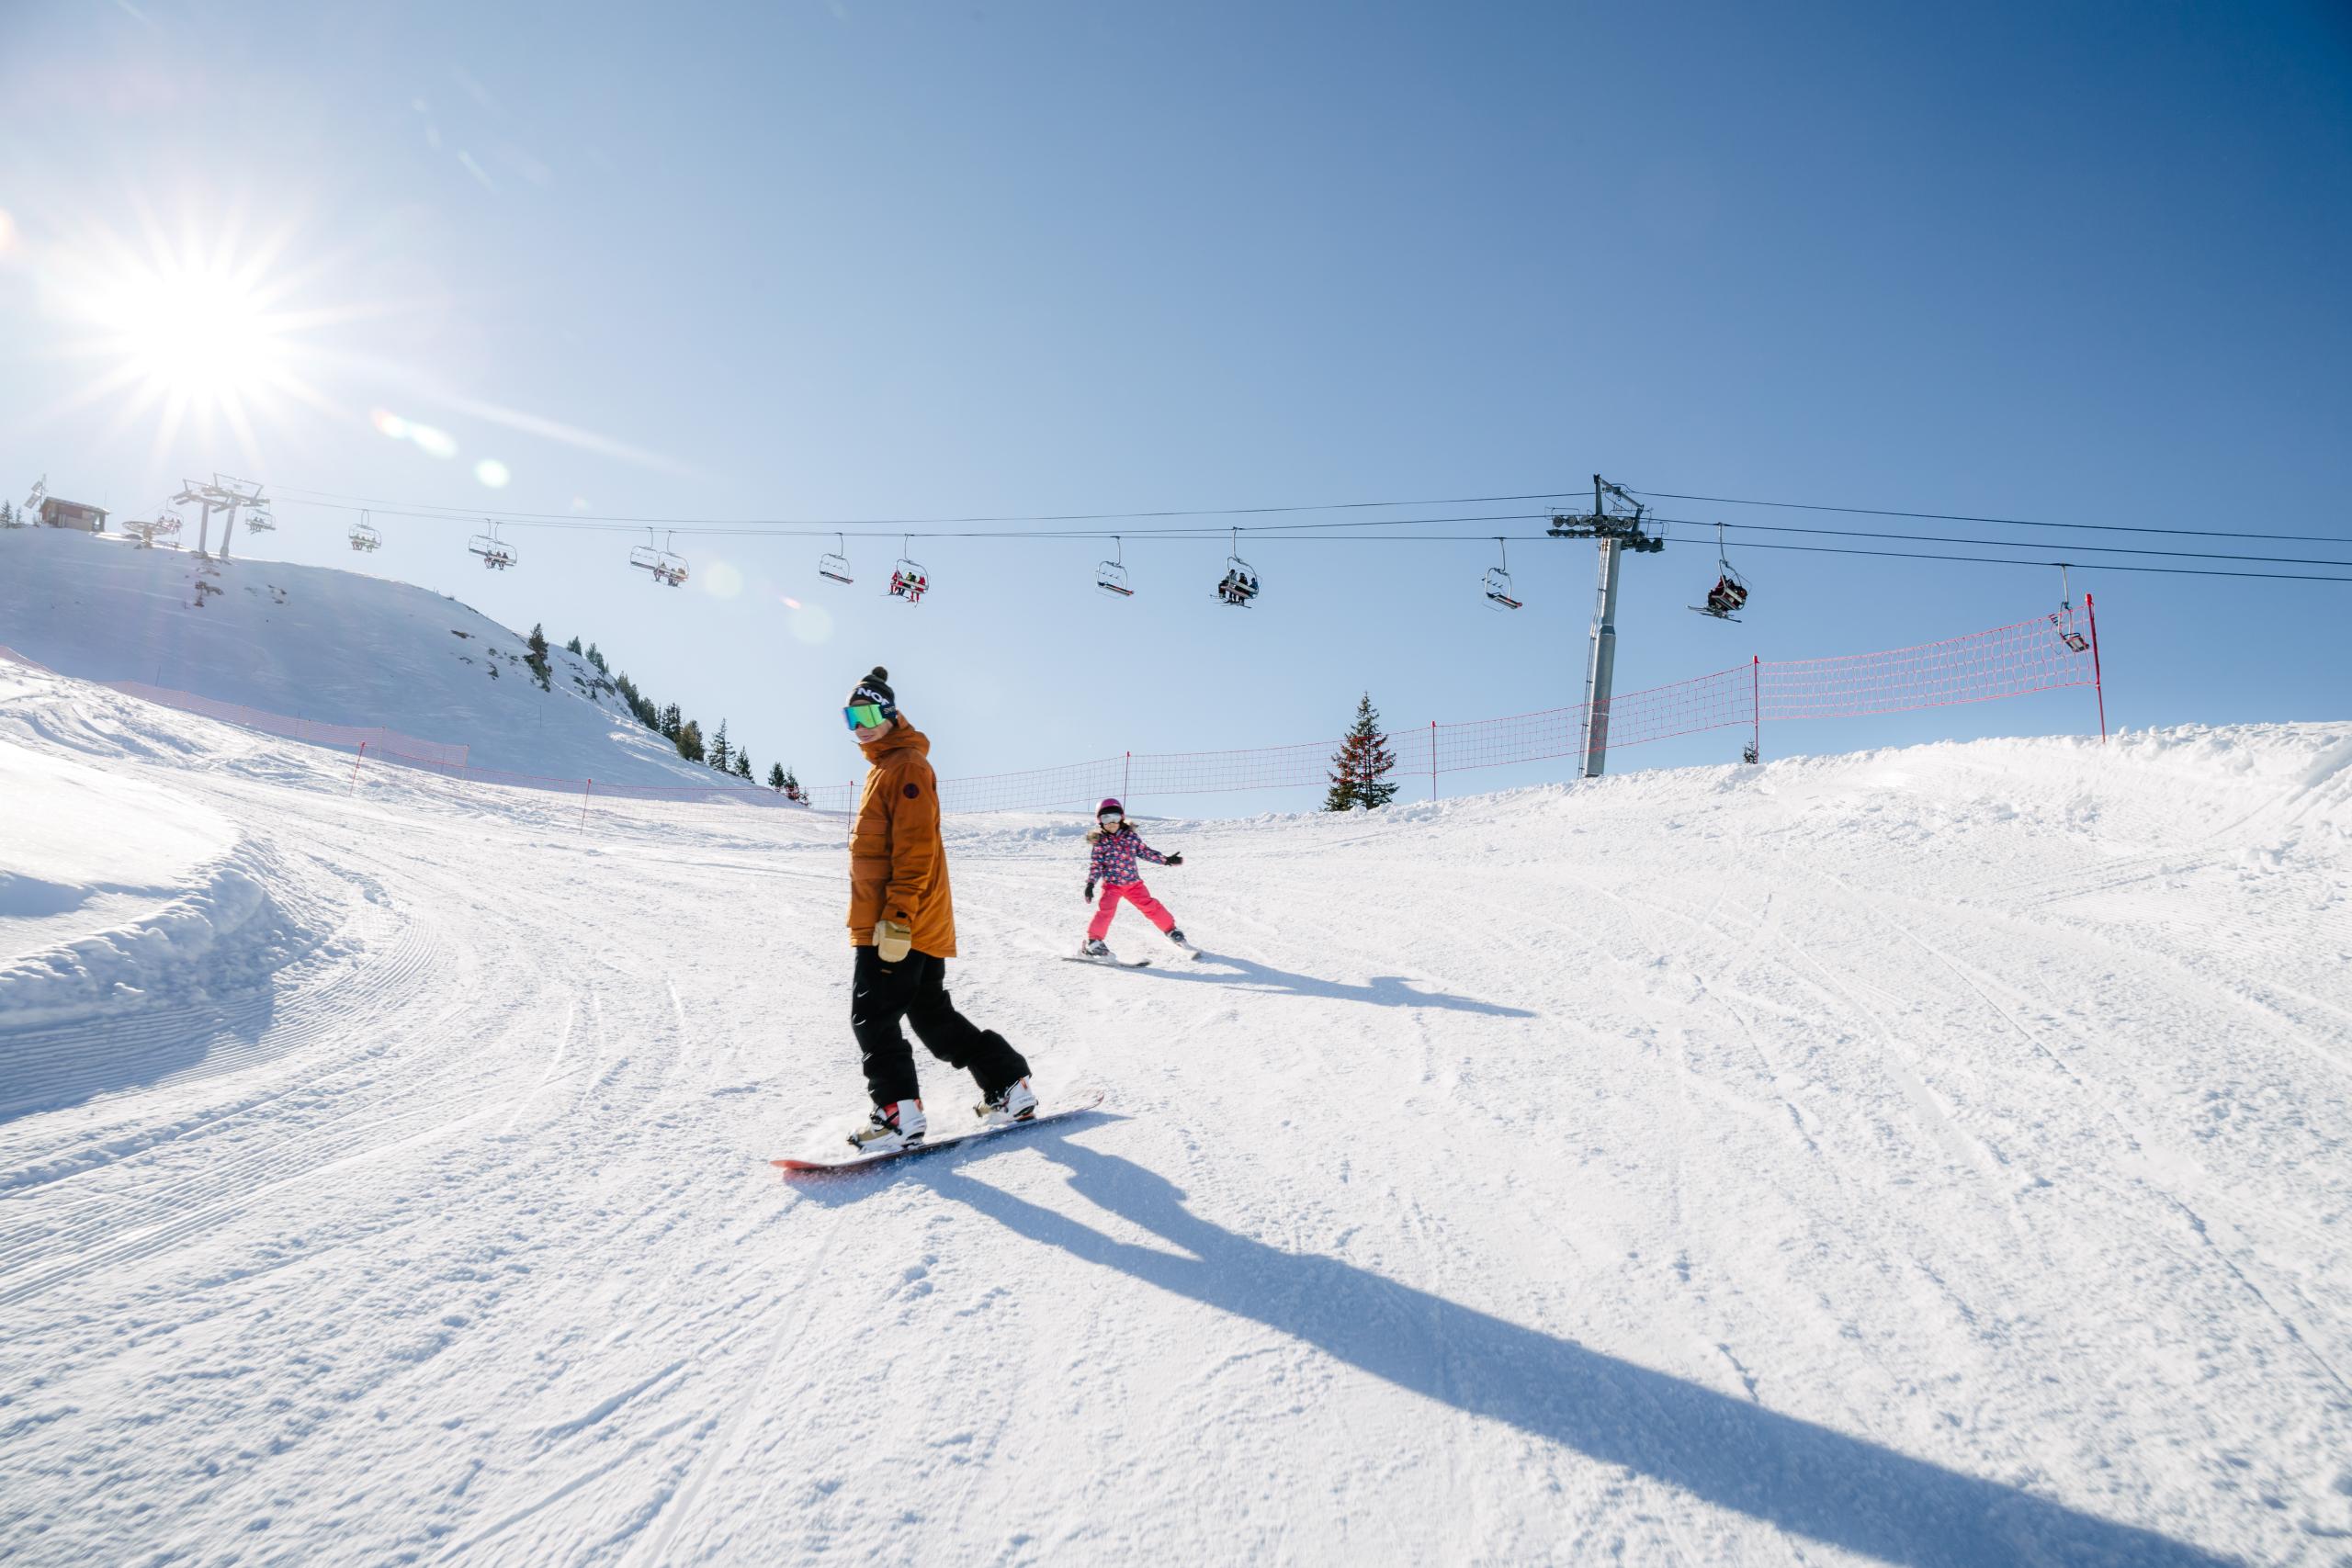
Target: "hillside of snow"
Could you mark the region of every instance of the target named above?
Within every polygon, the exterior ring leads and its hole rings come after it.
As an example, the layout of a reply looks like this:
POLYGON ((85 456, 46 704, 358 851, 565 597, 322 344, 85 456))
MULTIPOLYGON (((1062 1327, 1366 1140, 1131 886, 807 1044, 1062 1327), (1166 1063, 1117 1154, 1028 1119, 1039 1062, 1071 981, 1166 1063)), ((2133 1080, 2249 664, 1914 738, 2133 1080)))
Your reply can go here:
MULTIPOLYGON (((1155 966, 1123 972, 1060 963, 1083 928, 1077 823, 951 818, 962 1008, 1027 1051, 1047 1107, 1100 1088, 1102 1111, 857 1177, 786 1185, 764 1161, 826 1150, 860 1113, 839 819, 721 806, 578 804, 380 769, 0 664, 0 1536, 14 1562, 1044 1562, 2339 1563, 2352 1540, 2352 725, 2275 726, 1950 746, 1627 776, 1355 815, 1146 825, 1187 863, 1149 878, 1209 956, 1183 963, 1127 912, 1111 940, 1155 966)), ((963 1117, 970 1084, 922 1057, 933 1122, 963 1117)))
POLYGON ((442 594, 358 571, 231 558, 210 576, 193 551, 134 548, 125 538, 45 528, 0 531, 0 643, 64 675, 89 681, 143 682, 293 717, 394 730, 423 740, 466 745, 470 766, 565 778, 709 785, 717 780, 635 721, 607 678, 579 657, 551 646, 551 691, 541 692, 525 664, 526 637, 442 594))

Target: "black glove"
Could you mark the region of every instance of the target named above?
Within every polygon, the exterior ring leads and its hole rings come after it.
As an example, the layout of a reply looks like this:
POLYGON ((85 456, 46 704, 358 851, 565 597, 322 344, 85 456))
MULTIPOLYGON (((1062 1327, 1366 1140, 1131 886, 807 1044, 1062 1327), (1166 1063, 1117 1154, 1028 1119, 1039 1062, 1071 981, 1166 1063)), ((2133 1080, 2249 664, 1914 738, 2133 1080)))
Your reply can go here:
POLYGON ((1182 852, 1170 852, 1165 857, 1164 863, 1171 867, 1180 866, 1183 863, 1183 857, 1182 852))
POLYGON ((1096 899, 1096 890, 1097 885, 1095 879, 1090 878, 1085 885, 1083 897, 1086 901, 1091 903, 1096 899))

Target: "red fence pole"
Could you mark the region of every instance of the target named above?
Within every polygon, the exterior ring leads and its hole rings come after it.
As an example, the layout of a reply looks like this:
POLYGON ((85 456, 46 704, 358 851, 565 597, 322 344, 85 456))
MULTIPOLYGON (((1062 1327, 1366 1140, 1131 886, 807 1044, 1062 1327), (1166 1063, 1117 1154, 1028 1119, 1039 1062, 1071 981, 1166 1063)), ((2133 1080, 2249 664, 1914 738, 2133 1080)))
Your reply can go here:
POLYGON ((1438 799, 1437 725, 1437 721, 1431 721, 1430 764, 1431 801, 1438 799))
POLYGON ((593 793, 593 777, 584 781, 582 810, 579 829, 583 831, 586 823, 589 799, 593 793))
POLYGON ((1124 753, 1123 765, 1123 778, 1121 795, 1123 805, 1131 791, 1131 778, 1132 752, 1131 749, 1124 753))
POLYGON ((2097 697, 2101 730, 2102 745, 2107 741, 2107 723, 2104 713, 2103 682, 2101 673, 2098 641, 2093 596, 2087 590, 2085 595, 2085 604, 2094 661, 2094 685, 2097 697))
POLYGON ((347 795, 355 790, 360 765, 364 759, 367 742, 363 739, 359 745, 350 783, 347 786, 346 792, 347 795))
POLYGON ((1761 761, 1760 741, 1760 656, 1752 656, 1751 685, 1752 748, 1755 754, 1754 761, 1759 764, 1761 761))

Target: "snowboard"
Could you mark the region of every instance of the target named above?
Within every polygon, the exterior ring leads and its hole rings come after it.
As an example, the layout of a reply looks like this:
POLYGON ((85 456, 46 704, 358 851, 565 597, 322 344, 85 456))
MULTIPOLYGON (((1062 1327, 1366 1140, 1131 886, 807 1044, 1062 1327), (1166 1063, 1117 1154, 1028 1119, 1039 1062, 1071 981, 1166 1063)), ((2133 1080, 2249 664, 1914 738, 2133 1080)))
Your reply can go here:
POLYGON ((1005 1134, 1013 1133, 1097 1109, 1104 1099, 1103 1093, 1098 1089, 1077 1098, 1069 1105, 1023 1122, 977 1126, 970 1132, 927 1139, 924 1143, 876 1154, 851 1154, 837 1159, 817 1160, 781 1158, 770 1161, 788 1178, 799 1175, 843 1173, 864 1169, 899 1159, 916 1157, 1005 1134))

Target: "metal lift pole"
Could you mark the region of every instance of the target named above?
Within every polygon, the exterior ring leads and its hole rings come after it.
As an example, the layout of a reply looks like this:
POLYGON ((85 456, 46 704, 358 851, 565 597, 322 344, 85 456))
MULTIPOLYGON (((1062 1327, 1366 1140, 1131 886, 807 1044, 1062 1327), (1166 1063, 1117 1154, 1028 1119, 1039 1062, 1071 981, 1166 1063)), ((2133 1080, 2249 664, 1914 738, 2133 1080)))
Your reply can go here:
MULTIPOLYGON (((1586 721, 1583 777, 1600 777, 1605 768, 1609 727, 1609 705, 1613 689, 1613 673, 1622 542, 1612 536, 1600 541, 1597 599, 1589 637, 1586 689, 1586 721)), ((1601 514, 1603 500, 1601 478, 1596 474, 1594 513, 1601 514)))

